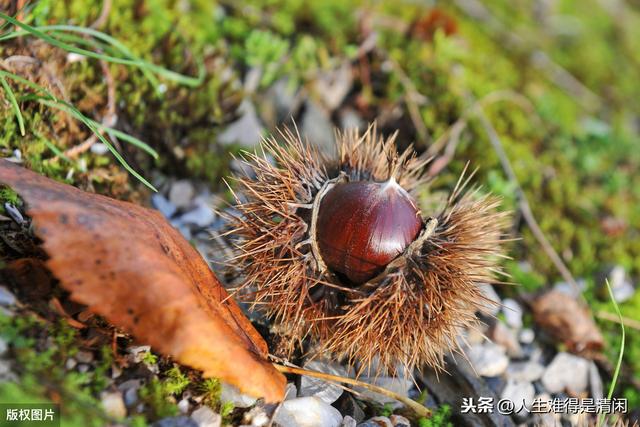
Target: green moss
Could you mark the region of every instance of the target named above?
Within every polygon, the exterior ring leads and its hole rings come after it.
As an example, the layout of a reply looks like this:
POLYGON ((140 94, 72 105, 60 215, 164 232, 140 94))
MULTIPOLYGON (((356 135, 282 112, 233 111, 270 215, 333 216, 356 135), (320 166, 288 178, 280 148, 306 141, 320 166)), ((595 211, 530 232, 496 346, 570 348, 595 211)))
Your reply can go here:
POLYGON ((61 321, 54 325, 49 325, 32 316, 17 315, 13 317, 0 316, 0 335, 10 344, 16 372, 20 374, 19 383, 7 382, 0 383, 0 402, 10 403, 21 402, 48 401, 55 397, 57 402, 60 398, 65 403, 61 406, 63 427, 88 426, 103 426, 107 417, 100 411, 100 403, 95 396, 97 392, 103 389, 108 378, 106 371, 112 365, 108 348, 104 350, 95 370, 84 373, 69 371, 65 368, 66 359, 78 351, 77 344, 77 331, 61 321), (51 341, 47 345, 47 337, 51 341))
POLYGON ((437 409, 430 418, 420 418, 418 421, 418 427, 454 427, 450 419, 451 413, 451 409, 449 405, 443 404, 437 408, 437 409))

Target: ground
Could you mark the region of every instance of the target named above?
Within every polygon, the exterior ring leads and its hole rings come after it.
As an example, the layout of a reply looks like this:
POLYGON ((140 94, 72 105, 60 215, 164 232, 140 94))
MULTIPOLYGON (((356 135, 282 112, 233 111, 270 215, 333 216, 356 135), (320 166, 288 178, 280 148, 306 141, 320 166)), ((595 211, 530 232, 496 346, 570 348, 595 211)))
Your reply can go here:
MULTIPOLYGON (((117 43, 60 28, 51 34, 70 45, 98 52, 97 58, 86 58, 33 33, 1 40, 2 74, 14 93, 25 125, 24 136, 6 88, 2 92, 0 153, 50 177, 117 198, 148 204, 153 191, 123 167, 124 163, 162 191, 162 183, 183 178, 230 200, 222 179, 239 166, 231 159, 243 149, 254 150, 259 133, 272 134, 279 125, 296 123, 311 141, 325 148, 331 146, 333 126, 364 126, 375 119, 383 133, 398 131, 400 142, 437 155, 444 166, 424 198, 451 188, 467 161, 478 170, 474 181, 504 198, 503 208, 518 211, 517 184, 506 175, 479 114, 485 115, 501 142, 540 227, 574 277, 584 282, 584 295, 593 313, 614 312, 603 281, 609 269, 619 265, 633 281, 640 277, 640 153, 637 148, 640 129, 640 87, 636 84, 640 61, 640 4, 635 1, 608 3, 595 0, 452 2, 369 3, 353 0, 306 2, 296 0, 202 1, 129 0, 114 2, 71 0, 65 2, 42 0, 17 11, 15 4, 4 11, 32 27, 59 24, 96 29, 114 38, 117 43), (123 158, 119 162, 99 139, 91 144, 92 130, 82 116, 123 132, 112 140, 123 158), (15 74, 41 86, 61 104, 14 78, 15 74), (105 55, 143 59, 149 62, 112 63, 105 55), (148 152, 132 144, 128 134, 148 144, 148 152), (60 105, 72 105, 79 114, 64 112, 60 105)), ((50 396, 51 387, 28 380, 45 375, 57 391, 71 390, 79 408, 97 403, 113 348, 105 346, 95 370, 76 376, 56 363, 77 351, 82 342, 62 321, 52 339, 61 341, 43 357, 36 350, 40 325, 25 309, 3 320, 2 336, 13 346, 25 388, 18 390, 9 383, 0 383, 0 396, 50 396)), ((520 239, 511 243, 504 267, 516 285, 497 288, 501 298, 519 298, 565 281, 520 214, 516 213, 512 232, 520 239)), ((133 421, 142 424, 177 411, 165 408, 164 397, 185 392, 168 386, 174 379, 167 365, 157 381, 146 384, 144 396, 162 407, 133 421)), ((624 366, 628 376, 640 377, 640 332, 628 326, 624 366)), ((605 354, 614 363, 619 349, 620 331, 617 323, 597 318, 606 341, 605 354)), ((624 316, 640 321, 640 291, 619 304, 624 316)), ((615 395, 628 397, 630 408, 640 408, 640 392, 623 380, 615 395)), ((17 205, 15 193, 3 188, 0 199, 17 205)), ((16 31, 14 25, 5 25, 3 35, 16 31)), ((532 326, 531 316, 524 316, 525 326, 532 326)))

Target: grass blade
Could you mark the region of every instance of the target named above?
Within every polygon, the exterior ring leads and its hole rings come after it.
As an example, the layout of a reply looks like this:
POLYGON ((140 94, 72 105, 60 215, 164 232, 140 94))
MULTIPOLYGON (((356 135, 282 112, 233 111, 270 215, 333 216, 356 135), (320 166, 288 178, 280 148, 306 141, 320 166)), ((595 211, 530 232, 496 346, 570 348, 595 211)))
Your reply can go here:
POLYGON ((24 120, 20 108, 18 104, 14 93, 7 81, 4 75, 0 75, 0 83, 2 86, 10 103, 11 103, 14 114, 18 122, 19 127, 21 136, 25 136, 25 131, 24 120))
MULTIPOLYGON (((149 70, 163 77, 187 86, 196 87, 200 85, 204 79, 204 68, 200 67, 199 73, 198 77, 185 76, 181 74, 143 60, 124 58, 99 53, 90 50, 79 48, 58 39, 37 28, 19 21, 4 13, 0 12, 0 18, 4 19, 14 25, 24 30, 24 32, 14 31, 6 34, 0 37, 0 41, 22 36, 28 34, 36 37, 54 46, 70 52, 76 53, 87 57, 149 70)), ((77 32, 93 35, 94 37, 102 39, 112 44, 115 42, 117 46, 125 47, 115 39, 105 34, 95 30, 71 26, 66 26, 67 30, 72 29, 77 32)))
MULTIPOLYGON (((614 297, 613 292, 609 283, 608 279, 605 279, 605 283, 608 291, 609 296, 613 304, 616 313, 618 317, 621 330, 621 341, 619 353, 616 365, 612 379, 609 389, 607 397, 611 399, 616 386, 621 368, 625 347, 625 329, 624 325, 623 318, 618 305, 614 297)), ((603 416, 599 414, 598 426, 602 426, 603 422, 605 421, 603 416)))

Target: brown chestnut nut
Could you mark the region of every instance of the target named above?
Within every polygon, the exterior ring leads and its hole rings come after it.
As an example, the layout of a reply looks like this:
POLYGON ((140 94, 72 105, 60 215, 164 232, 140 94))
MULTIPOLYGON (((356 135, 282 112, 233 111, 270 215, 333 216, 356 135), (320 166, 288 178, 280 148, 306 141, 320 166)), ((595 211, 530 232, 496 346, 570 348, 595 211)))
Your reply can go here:
POLYGON ((413 198, 392 178, 384 183, 360 181, 356 182, 338 183, 325 194, 320 203, 317 225, 317 237, 320 254, 330 271, 342 275, 355 284, 361 284, 381 273, 392 260, 401 254, 420 232, 422 225, 420 213, 413 198))

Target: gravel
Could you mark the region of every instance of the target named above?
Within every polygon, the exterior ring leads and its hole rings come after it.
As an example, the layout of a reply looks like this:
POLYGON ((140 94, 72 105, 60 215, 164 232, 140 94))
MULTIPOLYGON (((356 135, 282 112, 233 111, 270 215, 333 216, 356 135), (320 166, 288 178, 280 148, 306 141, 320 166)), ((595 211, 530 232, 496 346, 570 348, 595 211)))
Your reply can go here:
POLYGON ((588 385, 590 364, 588 360, 565 352, 562 352, 557 354, 551 363, 546 369, 542 377, 542 383, 548 392, 553 393, 557 393, 566 390, 576 394, 586 391, 588 385))
POLYGON ((467 355, 471 364, 479 375, 487 377, 493 377, 503 374, 507 369, 509 362, 509 358, 506 356, 504 348, 493 343, 484 343, 486 344, 472 346, 467 355))

